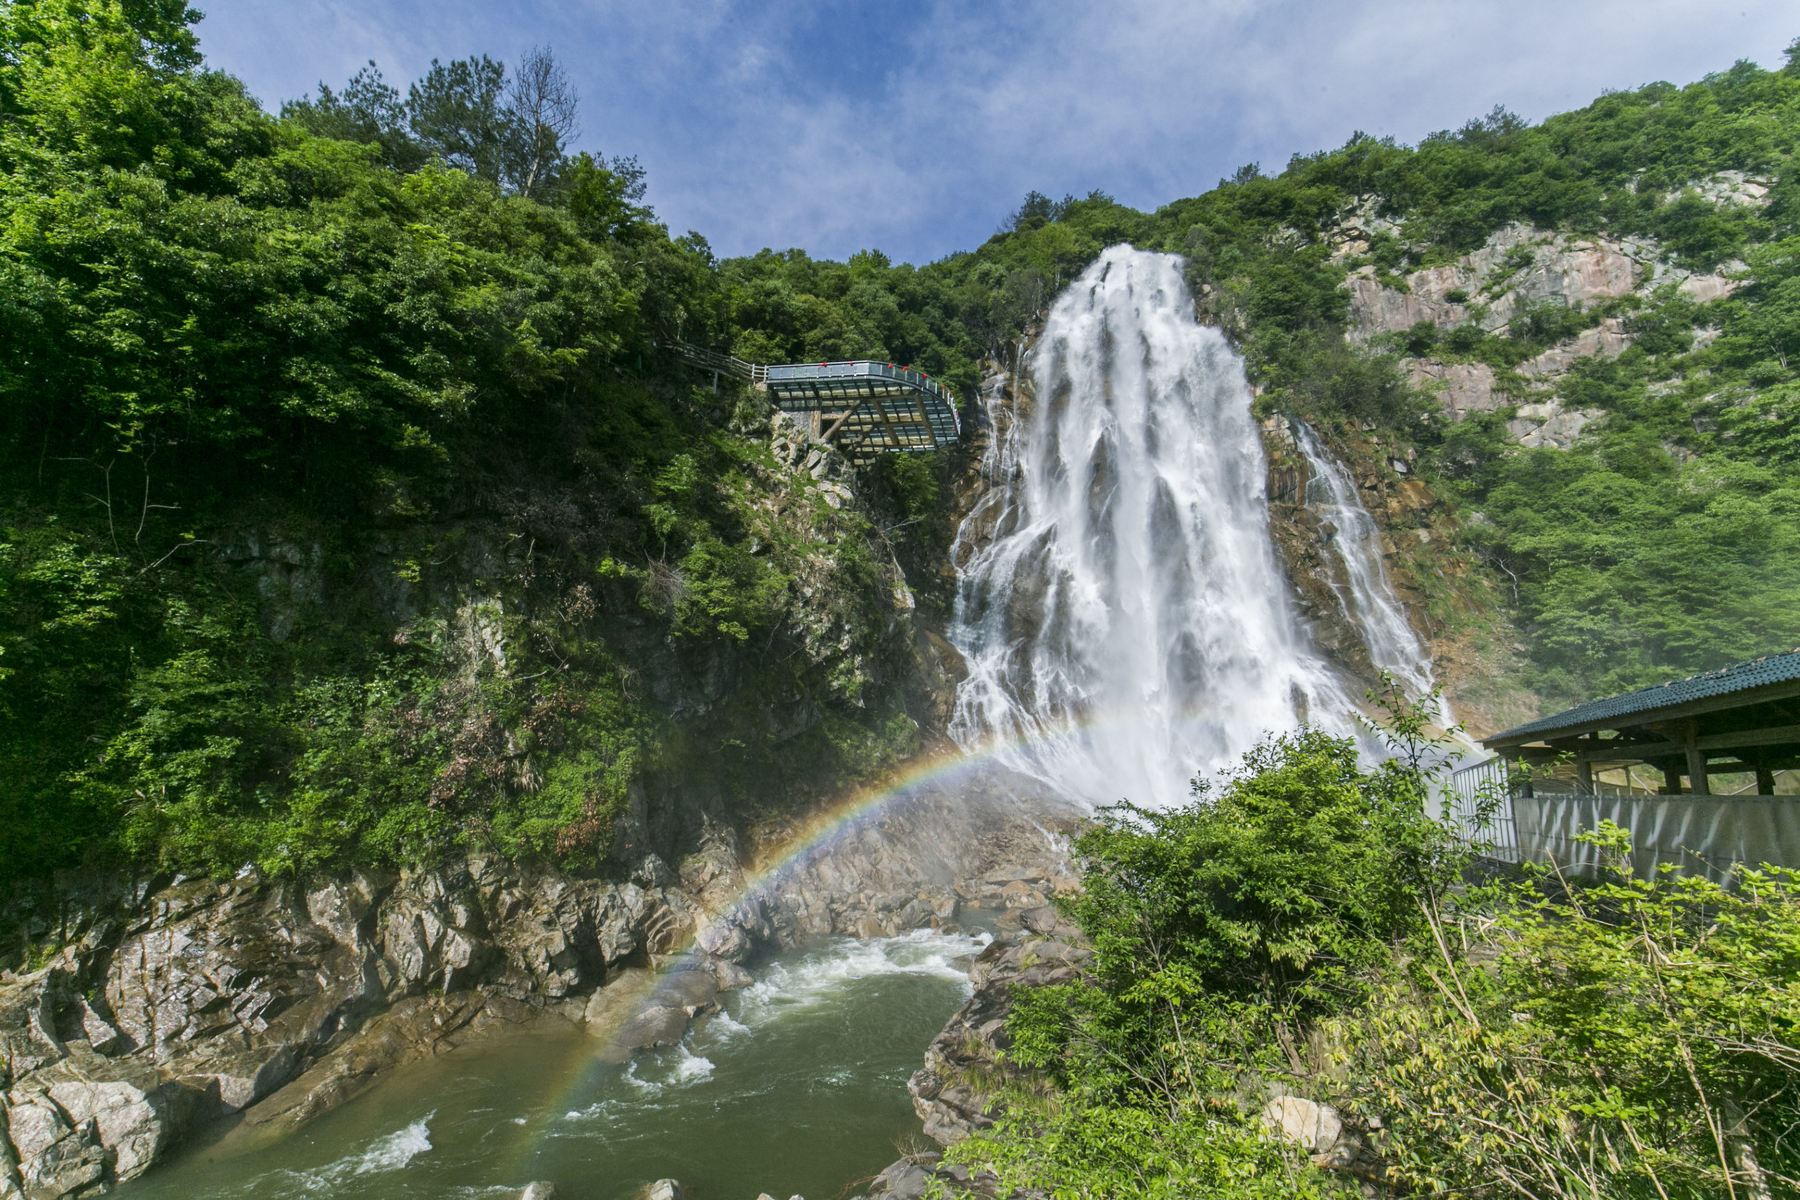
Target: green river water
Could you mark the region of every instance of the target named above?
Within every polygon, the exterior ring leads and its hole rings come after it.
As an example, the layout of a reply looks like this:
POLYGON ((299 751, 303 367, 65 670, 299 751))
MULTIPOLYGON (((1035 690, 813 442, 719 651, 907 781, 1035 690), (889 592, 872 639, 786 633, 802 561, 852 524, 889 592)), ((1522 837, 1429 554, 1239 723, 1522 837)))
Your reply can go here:
POLYGON ((986 937, 923 932, 867 942, 838 939, 776 957, 756 968, 756 984, 724 998, 724 1013, 700 1019, 681 1046, 644 1055, 623 1068, 598 1062, 594 1039, 570 1029, 518 1033, 396 1071, 368 1091, 278 1142, 239 1133, 175 1159, 115 1193, 121 1200, 347 1198, 506 1197, 535 1179, 554 1182, 559 1200, 627 1200, 649 1181, 674 1176, 693 1200, 752 1200, 759 1193, 833 1200, 923 1139, 904 1085, 930 1041, 968 992, 965 957, 981 949, 986 937))

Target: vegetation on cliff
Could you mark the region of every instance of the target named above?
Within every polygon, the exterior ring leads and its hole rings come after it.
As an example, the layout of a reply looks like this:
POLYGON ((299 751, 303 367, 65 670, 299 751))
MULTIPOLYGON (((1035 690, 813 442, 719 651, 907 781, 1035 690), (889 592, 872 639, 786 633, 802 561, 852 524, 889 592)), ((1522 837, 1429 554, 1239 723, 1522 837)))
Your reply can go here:
POLYGON ((1623 830, 1611 826, 1592 836, 1616 865, 1598 882, 1539 875, 1475 886, 1458 882, 1468 854, 1429 813, 1432 789, 1419 736, 1430 710, 1398 706, 1398 758, 1366 772, 1351 744, 1310 730, 1262 744, 1216 787, 1198 780, 1191 805, 1167 812, 1115 809, 1077 843, 1085 887, 1064 906, 1093 942, 1091 970, 1078 982, 1024 991, 1009 1018, 1014 1064, 1038 1070, 1049 1088, 1015 1087, 999 1125, 950 1149, 950 1160, 997 1173, 1001 1186, 1063 1197, 1356 1196, 1366 1181, 1398 1194, 1585 1197, 1774 1195, 1800 1188, 1800 1158, 1791 1144, 1800 1044, 1800 876, 1739 865, 1727 887, 1693 876, 1634 877, 1623 830))
POLYGON ((1413 582, 1430 595, 1440 554, 1482 564, 1493 598, 1529 635, 1528 681, 1554 697, 1626 685, 1800 641, 1800 496, 1795 479, 1800 230, 1791 168, 1800 121, 1800 57, 1774 72, 1743 64, 1684 88, 1656 83, 1530 127, 1501 112, 1410 148, 1362 135, 1268 177, 1248 166, 1207 194, 1141 214, 1105 197, 1029 197, 984 247, 918 268, 869 252, 836 264, 788 250, 717 262, 699 235, 672 236, 646 207, 635 161, 567 152, 571 99, 550 55, 439 64, 403 92, 371 69, 268 115, 230 77, 204 67, 180 0, 25 0, 0 7, 0 734, 0 878, 37 877, 77 863, 220 871, 430 858, 460 843, 591 864, 647 787, 678 772, 705 805, 800 788, 794 764, 818 762, 819 785, 887 762, 916 736, 902 710, 907 606, 886 562, 895 553, 930 604, 942 604, 954 455, 885 460, 860 480, 866 509, 769 450, 761 407, 695 387, 665 352, 674 337, 766 360, 866 354, 921 365, 972 398, 985 360, 1007 361, 1052 296, 1106 245, 1122 240, 1187 254, 1199 302, 1238 339, 1265 405, 1413 449, 1456 543, 1419 552, 1413 582), (1347 340, 1349 272, 1366 268, 1399 287, 1407 270, 1447 261, 1512 222, 1654 239, 1671 262, 1743 271, 1743 287, 1713 300, 1647 291, 1585 310, 1539 306, 1503 330, 1422 328, 1365 345, 1347 340), (1572 402, 1610 415, 1568 450, 1521 450, 1506 441, 1507 407, 1450 423, 1397 367, 1408 354, 1513 371, 1528 355, 1616 316, 1633 334, 1623 354, 1578 363, 1563 386, 1572 402), (1728 169, 1771 181, 1765 205, 1723 204, 1702 189, 1728 169), (1361 253, 1338 253, 1350 212, 1383 217, 1361 253))
MULTIPOLYGON (((727 296, 740 351, 796 353, 806 344, 908 357, 968 389, 984 356, 1005 364, 1039 312, 1104 246, 1122 240, 1186 255, 1201 308, 1237 339, 1266 412, 1294 412, 1320 428, 1376 434, 1395 452, 1416 451, 1414 466, 1446 509, 1426 533, 1455 532, 1454 544, 1420 552, 1407 581, 1432 600, 1455 574, 1445 556, 1478 563, 1489 592, 1479 599, 1519 623, 1527 649, 1517 679, 1554 702, 1628 688, 1800 642, 1800 494, 1794 473, 1800 380, 1800 192, 1792 167, 1800 147, 1800 47, 1774 72, 1746 62, 1687 86, 1656 83, 1531 126, 1502 110, 1409 147, 1360 133, 1338 150, 1295 157, 1278 176, 1249 165, 1208 193, 1144 215, 1098 194, 1055 201, 1034 193, 986 246, 921 268, 891 265, 874 253, 837 265, 773 252, 726 264, 727 296), (1351 273, 1369 269, 1384 286, 1404 290, 1406 273, 1452 261, 1512 223, 1575 234, 1647 239, 1670 265, 1740 277, 1738 290, 1705 301, 1647 281, 1629 294, 1590 304, 1533 303, 1495 332, 1474 319, 1448 329, 1428 324, 1365 344, 1349 338, 1351 273), (1534 389, 1513 371, 1528 358, 1614 317, 1631 341, 1619 355, 1578 360, 1557 387, 1562 404, 1607 416, 1567 450, 1513 446, 1506 423, 1534 389), (1453 422, 1400 370, 1403 357, 1494 368, 1507 403, 1453 422), (1735 202, 1707 189, 1721 172, 1739 172, 1769 185, 1762 203, 1735 202), (1372 218, 1365 246, 1347 253, 1346 233, 1358 213, 1372 218)), ((1387 454, 1363 464, 1369 473, 1393 477, 1387 454)))
POLYGON ((537 54, 514 76, 486 59, 436 66, 405 103, 370 72, 272 118, 232 79, 202 66, 184 4, 34 0, 0 9, 0 565, 0 884, 78 864, 214 872, 429 860, 460 844, 593 866, 637 797, 677 771, 695 804, 753 805, 779 789, 876 770, 917 736, 899 709, 905 599, 868 516, 770 450, 767 414, 695 387, 660 347, 677 330, 704 342, 719 306, 715 264, 700 238, 671 238, 643 205, 635 164, 564 153, 554 104, 554 61, 537 54))

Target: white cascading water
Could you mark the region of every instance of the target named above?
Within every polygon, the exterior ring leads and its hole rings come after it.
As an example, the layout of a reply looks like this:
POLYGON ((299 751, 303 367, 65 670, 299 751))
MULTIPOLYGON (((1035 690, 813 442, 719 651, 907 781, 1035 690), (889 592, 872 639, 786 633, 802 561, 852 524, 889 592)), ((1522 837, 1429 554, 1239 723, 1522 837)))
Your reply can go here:
POLYGON ((1345 467, 1328 453, 1311 427, 1296 419, 1290 423, 1297 445, 1311 467, 1322 494, 1309 497, 1309 503, 1330 539, 1330 545, 1342 569, 1342 584, 1335 575, 1328 577, 1342 610, 1361 634, 1374 667, 1388 670, 1414 695, 1428 694, 1435 685, 1431 659, 1408 621, 1385 571, 1378 527, 1362 503, 1345 467))
POLYGON ((1264 456, 1241 363, 1218 331, 1198 324, 1179 258, 1115 245, 1056 300, 1030 362, 1034 400, 990 446, 984 466, 992 486, 958 533, 959 586, 950 637, 966 658, 970 673, 959 689, 950 732, 965 748, 993 747, 996 760, 1088 805, 1125 799, 1151 807, 1184 801, 1191 777, 1226 764, 1267 734, 1306 721, 1346 729, 1352 706, 1300 629, 1268 532, 1264 456))

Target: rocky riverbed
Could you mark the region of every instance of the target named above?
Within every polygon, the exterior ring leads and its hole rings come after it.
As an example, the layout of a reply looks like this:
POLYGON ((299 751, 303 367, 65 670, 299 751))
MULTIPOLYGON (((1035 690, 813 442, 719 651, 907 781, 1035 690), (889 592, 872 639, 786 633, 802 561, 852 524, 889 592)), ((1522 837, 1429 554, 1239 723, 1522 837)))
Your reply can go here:
MULTIPOLYGON (((768 870, 749 859, 729 830, 714 828, 677 864, 647 855, 624 880, 580 879, 472 857, 435 870, 393 874, 362 873, 308 884, 178 879, 94 893, 59 952, 33 969, 0 978, 0 1199, 95 1196, 139 1175, 186 1140, 227 1120, 277 1134, 332 1110, 395 1067, 552 1014, 587 1025, 615 1058, 679 1040, 693 1016, 716 1006, 720 992, 749 982, 744 965, 768 949, 831 933, 867 937, 952 924, 964 907, 1041 911, 1050 892, 1070 885, 1056 836, 1031 821, 987 817, 964 796, 939 795, 892 806, 768 870)), ((962 1101, 951 1086, 945 1110, 962 1101)))
MULTIPOLYGON (((908 1089, 927 1136, 944 1148, 995 1122, 1001 1088, 1030 1085, 1031 1079, 1003 1058, 1011 1043, 1005 1022, 1018 988, 1068 982, 1092 955, 1078 929, 1060 917, 1053 905, 1044 904, 1010 910, 1000 918, 1000 933, 970 966, 973 992, 927 1049, 923 1067, 910 1078, 908 1089)), ((938 1178, 969 1194, 996 1195, 986 1181, 960 1166, 945 1166, 938 1152, 928 1151, 901 1158, 882 1171, 863 1195, 862 1200, 918 1200, 938 1178)))

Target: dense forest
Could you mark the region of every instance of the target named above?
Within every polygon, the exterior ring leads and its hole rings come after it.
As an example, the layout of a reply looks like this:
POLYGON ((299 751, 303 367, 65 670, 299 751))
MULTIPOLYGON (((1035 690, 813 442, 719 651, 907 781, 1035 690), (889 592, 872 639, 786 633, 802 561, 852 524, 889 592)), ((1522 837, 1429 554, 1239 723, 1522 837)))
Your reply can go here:
POLYGON ((70 2, 0 8, 0 326, 0 778, 0 876, 18 880, 72 864, 233 872, 249 863, 279 874, 344 863, 425 861, 459 844, 594 866, 633 787, 692 735, 723 789, 767 770, 765 738, 742 737, 729 703, 656 694, 671 675, 752 675, 825 711, 806 752, 840 778, 876 769, 914 736, 887 694, 864 696, 884 640, 888 591, 869 520, 774 464, 761 409, 748 410, 753 437, 733 430, 735 396, 709 394, 669 362, 666 340, 724 328, 718 267, 700 238, 671 238, 641 203, 642 177, 631 161, 564 152, 553 100, 566 85, 550 56, 537 54, 514 75, 486 58, 438 66, 403 99, 372 72, 269 116, 235 80, 203 67, 183 4, 70 2), (707 703, 710 726, 673 713, 707 703))
POLYGON ((1264 408, 1411 446, 1456 538, 1438 552, 1474 562, 1527 649, 1511 669, 1549 701, 1652 680, 1800 642, 1800 198, 1791 168, 1800 130, 1800 53, 1778 71, 1743 63, 1689 86, 1655 84, 1531 126, 1501 111, 1410 147, 1366 135, 1267 175, 1251 164, 1206 194, 1142 214, 1105 197, 1029 197, 982 248, 917 267, 868 251, 839 264, 791 250, 720 261, 698 234, 672 235, 648 207, 637 163, 566 146, 574 99, 551 53, 439 63, 403 91, 372 69, 267 113, 237 81, 204 65, 181 0, 38 0, 0 7, 0 770, 0 878, 29 879, 72 865, 224 872, 426 860, 461 844, 594 866, 635 789, 662 770, 702 770, 728 800, 770 770, 751 715, 720 698, 659 694, 653 679, 669 662, 796 697, 828 784, 876 771, 917 744, 892 662, 905 654, 884 561, 899 558, 928 612, 946 602, 932 572, 946 542, 956 453, 886 461, 860 482, 867 505, 844 506, 773 461, 755 398, 707 390, 669 352, 677 338, 764 361, 863 356, 916 362, 973 397, 986 360, 1008 361, 1047 303, 1103 246, 1122 240, 1185 254, 1196 296, 1241 347, 1264 408), (1654 239, 1674 263, 1742 273, 1743 286, 1706 304, 1666 292, 1594 308, 1533 311, 1504 330, 1422 328, 1364 345, 1347 339, 1347 273, 1370 264, 1387 280, 1468 251, 1508 223, 1654 239), (1452 423, 1400 370, 1406 354, 1512 369, 1533 353, 1612 316, 1635 333, 1629 350, 1575 371, 1582 404, 1611 414, 1568 451, 1508 445, 1504 409, 1452 423), (1357 258, 1330 253, 1345 212, 1369 202, 1393 226, 1357 258), (1720 206, 1694 186, 1726 169, 1772 180, 1765 206, 1720 206))

